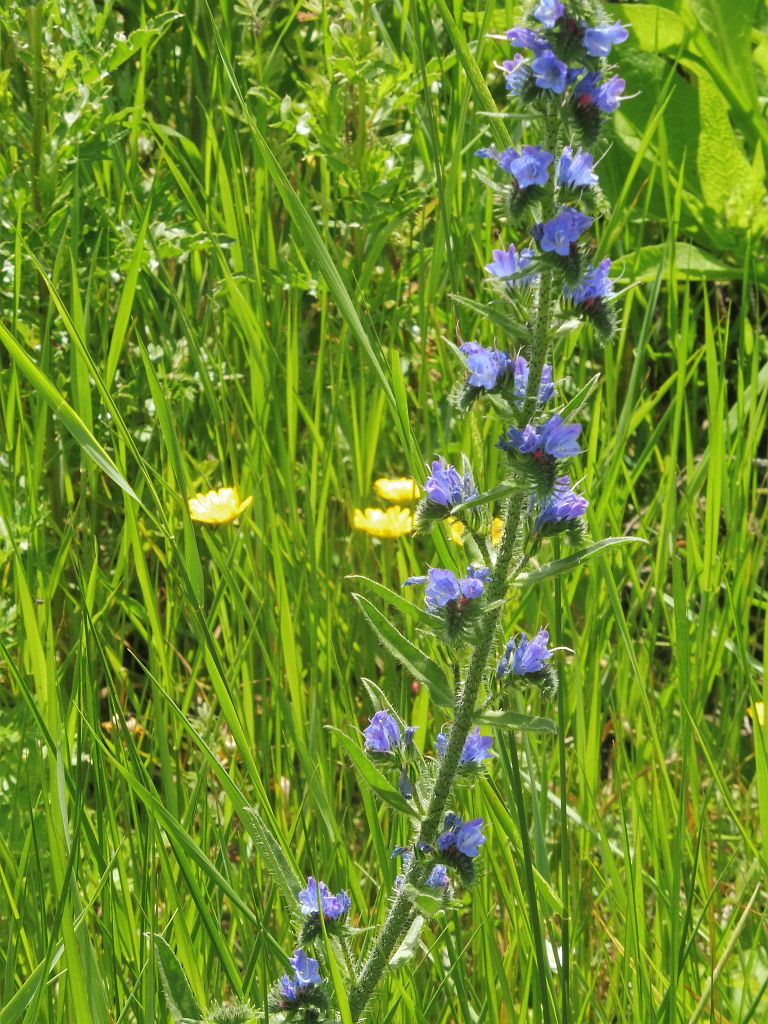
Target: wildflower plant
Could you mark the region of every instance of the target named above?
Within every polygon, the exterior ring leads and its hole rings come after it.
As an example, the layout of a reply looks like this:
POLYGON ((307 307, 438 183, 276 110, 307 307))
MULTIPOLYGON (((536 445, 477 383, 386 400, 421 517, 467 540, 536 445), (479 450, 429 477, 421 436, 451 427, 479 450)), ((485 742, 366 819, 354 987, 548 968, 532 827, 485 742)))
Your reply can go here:
MULTIPOLYGON (((588 503, 568 471, 582 448, 577 402, 561 408, 551 362, 559 325, 580 316, 606 340, 614 329, 610 259, 594 264, 591 230, 606 208, 596 175, 606 119, 620 104, 625 86, 609 65, 612 48, 628 36, 620 22, 609 22, 594 0, 541 0, 531 5, 525 21, 502 37, 515 51, 499 65, 518 112, 540 133, 536 141, 502 151, 490 146, 477 155, 496 164, 511 239, 497 249, 484 269, 520 320, 521 347, 514 351, 467 342, 457 350, 463 367, 451 395, 459 416, 476 406, 498 419, 503 480, 488 492, 480 493, 475 481, 487 478, 464 458, 458 468, 439 457, 408 495, 421 496, 414 517, 416 531, 460 526, 476 540, 468 552, 474 560, 462 573, 438 565, 404 581, 403 587, 423 587, 422 628, 439 640, 453 669, 452 680, 365 598, 357 596, 364 614, 383 643, 429 685, 434 704, 447 712, 432 753, 424 757, 414 745, 414 730, 399 719, 381 689, 366 683, 378 707, 358 740, 339 734, 359 773, 377 796, 405 815, 413 827, 409 845, 394 847, 393 856, 402 860, 384 922, 376 932, 366 928, 362 961, 355 960, 351 897, 310 876, 303 887, 289 879, 298 927, 291 968, 274 987, 272 1010, 285 1021, 361 1020, 394 956, 404 944, 415 950, 423 922, 455 904, 454 895, 472 884, 482 867, 483 847, 494 840, 483 819, 467 813, 474 782, 494 763, 492 724, 511 714, 514 730, 526 729, 526 716, 513 711, 521 694, 536 689, 546 701, 559 689, 547 625, 531 622, 529 632, 501 633, 501 615, 511 587, 529 560, 554 539, 554 559, 544 577, 566 570, 571 560, 558 558, 561 539, 580 546, 580 562, 611 541, 585 546, 583 522, 588 503), (501 534, 499 545, 482 542, 500 502, 501 534), (326 979, 341 967, 343 978, 331 987, 326 979)), ((521 823, 524 807, 515 742, 508 744, 521 823)), ((276 853, 277 841, 270 837, 263 844, 283 880, 291 873, 276 853)), ((559 698, 560 770, 564 778, 564 707, 559 698)), ((562 948, 568 957, 567 914, 563 923, 562 948)), ((560 825, 564 838, 568 821, 563 802, 560 825)), ((391 594, 394 606, 405 607, 404 596, 391 594)), ((379 597, 387 589, 375 583, 379 597)))

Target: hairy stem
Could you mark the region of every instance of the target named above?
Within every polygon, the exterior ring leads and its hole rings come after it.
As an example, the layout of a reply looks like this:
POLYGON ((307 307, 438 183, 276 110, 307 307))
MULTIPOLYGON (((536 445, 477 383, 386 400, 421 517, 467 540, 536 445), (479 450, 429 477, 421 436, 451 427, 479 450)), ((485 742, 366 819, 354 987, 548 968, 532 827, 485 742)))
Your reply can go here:
MULTIPOLYGON (((470 662, 464 687, 457 699, 454 721, 426 813, 421 823, 416 841, 417 846, 435 844, 451 794, 464 745, 472 725, 478 696, 493 651, 496 632, 514 558, 519 548, 525 495, 513 495, 507 506, 502 541, 486 596, 489 608, 482 622, 470 662)), ((413 906, 408 891, 408 884, 418 886, 424 883, 426 871, 424 865, 414 857, 356 984, 350 994, 349 1004, 353 1021, 359 1020, 392 956, 413 918, 413 906)), ((530 419, 536 409, 542 372, 551 338, 554 293, 552 272, 541 274, 538 286, 534 327, 530 352, 529 373, 523 408, 524 419, 530 419)), ((559 120, 557 113, 549 113, 545 120, 545 145, 553 153, 557 142, 559 120)), ((542 205, 545 219, 550 217, 554 209, 554 181, 553 190, 542 205)))

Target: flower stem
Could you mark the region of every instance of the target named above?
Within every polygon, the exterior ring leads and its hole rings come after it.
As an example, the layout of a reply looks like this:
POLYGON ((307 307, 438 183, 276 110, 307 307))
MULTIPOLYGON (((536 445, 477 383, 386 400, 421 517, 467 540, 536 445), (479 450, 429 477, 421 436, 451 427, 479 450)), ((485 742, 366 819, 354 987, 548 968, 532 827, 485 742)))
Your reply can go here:
MULTIPOLYGON (((434 846, 451 794, 465 741, 472 726, 478 694, 491 656, 504 598, 507 592, 510 570, 519 547, 525 495, 514 494, 508 502, 502 541, 486 596, 488 605, 470 661, 464 688, 457 697, 454 720, 445 754, 441 762, 427 810, 419 829, 416 846, 434 846)), ((414 857, 355 986, 350 993, 349 1004, 353 1021, 359 1021, 392 955, 412 920, 413 907, 407 886, 423 884, 426 872, 422 861, 414 857)), ((544 272, 539 278, 534 329, 530 353, 529 374, 523 408, 524 417, 529 420, 536 410, 542 373, 551 338, 554 293, 552 272, 544 272)), ((559 121, 557 113, 551 110, 545 118, 545 145, 553 154, 557 143, 559 121)), ((555 197, 554 188, 542 204, 545 219, 552 215, 555 197)), ((546 1003, 548 993, 542 992, 542 1006, 546 1003)))

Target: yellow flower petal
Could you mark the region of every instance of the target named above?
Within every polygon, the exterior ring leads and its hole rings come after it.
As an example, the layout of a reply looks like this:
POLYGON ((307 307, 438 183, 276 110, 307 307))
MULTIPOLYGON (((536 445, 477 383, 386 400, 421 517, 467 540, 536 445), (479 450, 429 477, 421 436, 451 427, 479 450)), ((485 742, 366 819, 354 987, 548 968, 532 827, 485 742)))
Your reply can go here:
POLYGON ((448 533, 449 539, 455 543, 459 544, 463 544, 463 536, 465 529, 464 524, 454 517, 451 517, 446 520, 446 525, 448 533))
POLYGON ((414 516, 411 510, 396 505, 384 510, 376 508, 355 509, 353 517, 353 528, 375 537, 389 539, 402 537, 412 533, 414 526, 414 516))
POLYGON ((415 480, 411 478, 401 477, 403 478, 380 478, 375 481, 373 487, 377 496, 390 503, 397 504, 414 501, 420 497, 420 490, 415 480))
POLYGON ((752 719, 756 718, 759 725, 761 728, 763 726, 765 718, 764 702, 755 702, 755 704, 747 709, 748 713, 752 719))
POLYGON ((504 520, 498 517, 493 517, 491 529, 491 542, 494 546, 498 546, 501 542, 503 536, 504 520))
POLYGON ((249 496, 241 501, 238 489, 226 487, 204 493, 199 493, 189 499, 188 503, 191 520, 211 525, 220 525, 233 522, 237 517, 251 505, 253 497, 249 496))

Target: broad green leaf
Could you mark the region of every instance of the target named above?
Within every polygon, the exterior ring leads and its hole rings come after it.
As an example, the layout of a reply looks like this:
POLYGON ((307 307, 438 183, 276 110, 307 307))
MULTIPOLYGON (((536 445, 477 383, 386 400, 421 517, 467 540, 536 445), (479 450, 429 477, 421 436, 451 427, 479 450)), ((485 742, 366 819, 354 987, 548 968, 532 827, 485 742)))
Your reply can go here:
POLYGON ((184 1024, 188 1021, 197 1021, 202 1020, 203 1015, 192 992, 182 967, 174 953, 164 938, 159 934, 154 934, 153 941, 157 966, 168 1011, 174 1019, 175 1024, 184 1024))
POLYGON ((419 680, 426 684, 434 702, 443 707, 451 707, 453 703, 453 694, 444 674, 438 665, 402 635, 376 607, 362 595, 354 594, 355 598, 369 624, 387 649, 398 660, 419 680))
POLYGON ((421 915, 416 915, 400 945, 395 951, 391 957, 389 965, 391 969, 396 970, 403 966, 413 958, 419 947, 420 936, 426 919, 421 915))
POLYGON ((607 538, 580 549, 568 556, 545 564, 539 568, 519 576, 514 580, 516 586, 526 586, 546 578, 553 577, 570 571, 584 564, 603 552, 607 549, 618 546, 632 544, 644 544, 648 543, 645 539, 636 537, 614 537, 607 538))
POLYGON ((539 733, 557 734, 557 724, 552 720, 545 717, 530 716, 522 713, 503 710, 505 711, 489 711, 478 713, 473 717, 476 722, 489 727, 508 729, 515 731, 539 733))
MULTIPOLYGON (((329 726, 328 729, 336 735, 360 776, 361 780, 382 800, 399 812, 411 817, 419 818, 419 814, 413 805, 403 797, 398 788, 394 786, 364 752, 356 739, 339 729, 329 726)), ((397 764, 393 757, 393 767, 397 764)))

